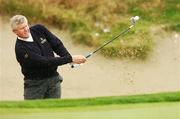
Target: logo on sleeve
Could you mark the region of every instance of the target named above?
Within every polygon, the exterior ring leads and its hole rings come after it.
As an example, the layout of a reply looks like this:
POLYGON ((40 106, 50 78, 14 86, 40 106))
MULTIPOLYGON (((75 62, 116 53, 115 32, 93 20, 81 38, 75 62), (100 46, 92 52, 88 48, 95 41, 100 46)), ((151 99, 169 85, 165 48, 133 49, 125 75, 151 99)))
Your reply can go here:
POLYGON ((26 53, 24 56, 25 60, 26 59, 28 58, 28 54, 26 53))
POLYGON ((48 41, 46 39, 41 37, 40 40, 41 40, 41 44, 43 44, 48 41))

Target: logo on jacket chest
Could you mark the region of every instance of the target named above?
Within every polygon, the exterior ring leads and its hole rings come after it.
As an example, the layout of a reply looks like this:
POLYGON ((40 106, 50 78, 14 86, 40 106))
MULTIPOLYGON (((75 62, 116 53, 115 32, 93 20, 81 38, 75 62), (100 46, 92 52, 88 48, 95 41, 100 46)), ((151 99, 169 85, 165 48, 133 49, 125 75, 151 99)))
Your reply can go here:
POLYGON ((41 44, 43 44, 48 41, 46 39, 41 37, 40 40, 41 44))

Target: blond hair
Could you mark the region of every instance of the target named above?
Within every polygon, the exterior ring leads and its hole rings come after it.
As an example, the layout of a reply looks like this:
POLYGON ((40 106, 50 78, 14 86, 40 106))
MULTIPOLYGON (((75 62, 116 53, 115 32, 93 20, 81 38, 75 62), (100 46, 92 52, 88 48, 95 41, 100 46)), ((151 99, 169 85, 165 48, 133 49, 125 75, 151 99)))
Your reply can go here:
POLYGON ((10 22, 12 30, 16 29, 18 25, 25 23, 28 23, 28 21, 26 17, 22 15, 17 15, 13 16, 10 20, 10 22))

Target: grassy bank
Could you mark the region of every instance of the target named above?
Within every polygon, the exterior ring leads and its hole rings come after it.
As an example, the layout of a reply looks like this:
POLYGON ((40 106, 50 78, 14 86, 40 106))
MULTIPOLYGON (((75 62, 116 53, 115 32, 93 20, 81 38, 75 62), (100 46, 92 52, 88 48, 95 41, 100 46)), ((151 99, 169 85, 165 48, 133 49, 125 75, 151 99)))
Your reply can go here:
POLYGON ((49 118, 58 119, 60 118, 65 119, 101 119, 99 118, 106 119, 121 119, 119 118, 128 119, 140 118, 147 119, 179 119, 180 114, 179 116, 180 103, 178 102, 175 102, 171 103, 154 103, 134 104, 114 105, 99 106, 83 107, 60 108, 49 108, 51 109, 45 108, 34 109, 28 108, 29 109, 11 108, 3 108, 0 112, 0 118, 5 119, 32 119, 36 118, 41 119, 51 119, 49 118))
POLYGON ((119 104, 128 104, 141 103, 145 103, 164 102, 179 102, 180 100, 180 92, 173 92, 171 93, 165 93, 151 94, 141 95, 123 96, 105 97, 90 98, 78 99, 72 99, 54 100, 41 100, 23 101, 1 101, 0 104, 0 108, 54 108, 73 107, 79 107, 94 106, 119 104))
POLYGON ((106 97, 91 98, 81 99, 75 99, 53 100, 44 100, 22 101, 0 101, 0 118, 5 119, 32 119, 36 118, 41 119, 48 119, 50 118, 57 119, 61 118, 66 119, 95 119, 99 118, 108 119, 118 119, 116 118, 129 119, 139 118, 148 119, 179 119, 180 99, 180 92, 175 92, 171 93, 161 93, 157 94, 139 95, 126 96, 106 97))
POLYGON ((179 23, 180 15, 180 4, 179 0, 120 0, 116 0, 112 1, 106 0, 97 1, 93 0, 72 0, 74 1, 69 0, 63 1, 65 0, 26 0, 26 2, 23 0, 0 0, 0 14, 5 16, 6 15, 11 16, 15 14, 21 14, 26 15, 32 24, 36 22, 43 22, 55 26, 61 30, 65 30, 69 31, 74 43, 80 43, 95 48, 101 45, 119 33, 123 30, 130 25, 129 20, 130 16, 139 15, 141 19, 135 28, 129 32, 126 36, 117 40, 108 46, 104 48, 101 52, 104 56, 111 57, 125 58, 134 59, 147 59, 148 55, 152 50, 154 45, 153 41, 150 26, 162 26, 162 28, 168 32, 174 31, 179 32, 180 30, 180 21, 179 23))

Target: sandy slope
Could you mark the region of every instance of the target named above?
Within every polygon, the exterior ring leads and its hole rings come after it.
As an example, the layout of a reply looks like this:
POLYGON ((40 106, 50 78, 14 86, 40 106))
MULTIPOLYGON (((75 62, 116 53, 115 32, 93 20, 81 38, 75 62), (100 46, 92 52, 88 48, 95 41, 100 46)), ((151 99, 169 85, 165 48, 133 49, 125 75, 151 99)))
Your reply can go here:
MULTIPOLYGON (((159 33, 155 30, 152 30, 152 34, 153 34, 156 41, 156 46, 153 53, 151 57, 148 61, 144 62, 121 61, 119 60, 106 59, 100 55, 97 54, 90 58, 86 64, 79 68, 71 69, 69 65, 60 66, 58 70, 64 78, 64 81, 62 87, 63 92, 62 97, 65 98, 71 98, 88 97, 101 96, 122 95, 139 94, 157 92, 180 91, 180 35, 173 33, 167 37, 166 35, 158 36, 163 32, 159 33)), ((0 100, 23 100, 23 77, 20 71, 20 67, 15 58, 14 48, 15 40, 15 35, 11 32, 8 24, 1 21, 0 26, 0 91, 0 100)), ((80 45, 73 45, 70 40, 70 39, 66 33, 61 33, 55 29, 51 30, 62 39, 65 45, 69 51, 73 54, 83 54, 94 49, 86 48, 80 45)))

